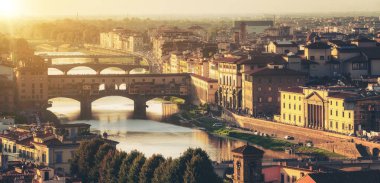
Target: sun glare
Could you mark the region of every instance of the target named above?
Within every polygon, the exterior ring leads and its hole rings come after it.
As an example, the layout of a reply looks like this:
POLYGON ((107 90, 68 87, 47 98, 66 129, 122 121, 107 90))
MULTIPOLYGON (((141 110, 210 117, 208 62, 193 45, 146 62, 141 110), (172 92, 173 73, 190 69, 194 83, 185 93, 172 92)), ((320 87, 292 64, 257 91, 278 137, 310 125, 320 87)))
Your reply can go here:
POLYGON ((17 8, 15 0, 0 0, 0 16, 12 17, 17 15, 18 11, 17 13, 17 8))

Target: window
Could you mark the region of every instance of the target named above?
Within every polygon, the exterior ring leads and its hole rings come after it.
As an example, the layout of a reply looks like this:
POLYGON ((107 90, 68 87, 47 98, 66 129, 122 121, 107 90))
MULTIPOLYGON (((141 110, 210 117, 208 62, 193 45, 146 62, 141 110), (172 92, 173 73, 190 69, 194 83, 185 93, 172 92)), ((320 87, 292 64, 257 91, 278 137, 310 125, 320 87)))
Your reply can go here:
POLYGON ((311 61, 315 60, 315 56, 310 56, 310 60, 313 60, 311 61))
POLYGON ((352 63, 352 70, 367 70, 368 68, 368 67, 367 63, 352 63))
POLYGON ((284 112, 283 116, 283 120, 287 119, 286 118, 286 114, 284 112))
POLYGON ((325 60, 325 57, 324 56, 320 56, 320 60, 325 60))
POLYGON ((285 103, 283 103, 283 108, 285 108, 285 103))
POLYGON ((301 116, 299 116, 299 121, 301 124, 301 116))
POLYGON ((342 117, 344 117, 344 110, 342 113, 342 117))
POLYGON ((260 96, 259 100, 260 104, 262 102, 262 98, 260 96))
POLYGON ((299 105, 299 109, 301 112, 301 105, 299 105))
POLYGON ((334 127, 333 126, 333 122, 331 120, 330 122, 330 128, 334 127))
POLYGON ((291 109, 291 104, 289 104, 289 109, 291 109))
POLYGON ((42 154, 42 162, 46 163, 46 154, 42 154))
POLYGON ((294 110, 296 110, 296 104, 294 104, 294 110))
POLYGON ((338 116, 338 111, 336 111, 336 116, 338 116))
POLYGON ((338 122, 336 122, 336 129, 338 129, 338 122))
POLYGON ((258 91, 261 91, 261 87, 258 87, 258 91))
POLYGON ((272 102, 272 97, 268 97, 268 102, 272 102))
POLYGON ((273 89, 270 87, 268 87, 268 91, 271 91, 273 89))
POLYGON ((345 129, 345 126, 343 122, 342 125, 342 130, 345 129))
POLYGON ((348 118, 351 118, 351 113, 348 113, 348 118))
POLYGON ((331 109, 330 112, 331 117, 333 112, 331 109))
POLYGON ((55 162, 58 163, 62 163, 62 152, 55 152, 55 162))
POLYGON ((352 130, 352 127, 350 123, 348 126, 349 130, 352 130))
POLYGON ((297 179, 297 177, 296 176, 292 176, 292 182, 295 183, 297 179))

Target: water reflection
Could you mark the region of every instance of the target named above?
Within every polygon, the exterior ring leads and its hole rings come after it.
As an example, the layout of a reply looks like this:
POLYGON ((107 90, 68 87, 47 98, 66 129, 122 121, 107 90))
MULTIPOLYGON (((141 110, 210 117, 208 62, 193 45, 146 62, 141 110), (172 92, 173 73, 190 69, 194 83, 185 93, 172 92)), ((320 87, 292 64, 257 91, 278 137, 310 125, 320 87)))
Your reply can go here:
MULTIPOLYGON (((130 119, 133 112, 133 101, 122 97, 106 97, 93 102, 93 114, 94 120, 83 121, 79 120, 75 120, 79 113, 79 105, 76 101, 62 98, 54 99, 52 107, 48 109, 57 114, 64 114, 70 120, 65 123, 87 123, 92 125, 91 128, 99 133, 107 132, 110 136, 109 138, 120 142, 117 148, 127 151, 136 149, 149 156, 156 153, 160 153, 166 157, 179 157, 183 151, 190 147, 199 147, 207 151, 212 160, 219 161, 232 159, 231 150, 245 144, 245 142, 236 140, 227 139, 210 135, 203 131, 174 125, 151 120, 142 120, 130 119)), ((159 101, 149 101, 147 111, 150 118, 161 116, 162 108, 162 103, 159 101)), ((269 159, 274 158, 289 158, 290 156, 283 153, 275 152, 266 150, 265 157, 269 159)))

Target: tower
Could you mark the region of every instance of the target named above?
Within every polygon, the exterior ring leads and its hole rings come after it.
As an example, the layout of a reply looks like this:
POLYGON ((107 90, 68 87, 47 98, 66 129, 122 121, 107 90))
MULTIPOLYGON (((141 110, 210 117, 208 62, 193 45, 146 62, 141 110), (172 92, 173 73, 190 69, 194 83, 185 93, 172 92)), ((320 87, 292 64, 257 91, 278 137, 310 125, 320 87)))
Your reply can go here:
POLYGON ((233 158, 234 173, 233 176, 233 183, 262 183, 264 180, 262 173, 262 160, 264 152, 256 147, 252 146, 247 143, 247 144, 241 147, 232 150, 233 158))

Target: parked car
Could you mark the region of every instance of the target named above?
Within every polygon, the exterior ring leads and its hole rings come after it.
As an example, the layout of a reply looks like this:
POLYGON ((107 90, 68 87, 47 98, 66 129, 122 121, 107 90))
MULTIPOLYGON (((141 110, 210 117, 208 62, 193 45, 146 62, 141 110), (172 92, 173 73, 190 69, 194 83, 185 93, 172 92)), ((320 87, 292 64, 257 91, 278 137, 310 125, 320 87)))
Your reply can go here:
POLYGON ((214 122, 213 127, 220 127, 224 125, 221 123, 215 123, 214 122))
POLYGON ((294 137, 288 135, 284 137, 284 139, 289 140, 294 140, 294 137))
POLYGON ((311 141, 306 141, 305 144, 306 147, 313 147, 313 142, 311 141))

